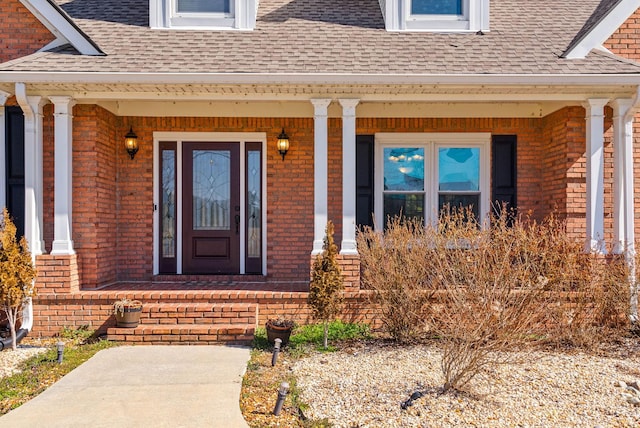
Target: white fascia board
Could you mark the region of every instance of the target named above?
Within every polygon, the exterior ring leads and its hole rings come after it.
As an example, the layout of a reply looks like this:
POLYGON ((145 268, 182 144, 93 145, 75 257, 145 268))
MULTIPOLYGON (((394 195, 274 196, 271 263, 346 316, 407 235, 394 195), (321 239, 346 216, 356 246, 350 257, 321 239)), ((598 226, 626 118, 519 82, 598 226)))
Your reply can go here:
POLYGON ((321 85, 325 84, 368 85, 484 85, 523 85, 527 86, 548 85, 583 86, 600 85, 640 85, 640 71, 636 74, 463 74, 435 74, 411 75, 389 74, 310 74, 226 73, 122 73, 88 72, 77 73, 0 71, 0 83, 22 82, 27 83, 71 83, 148 84, 280 84, 285 85, 296 84, 321 85))
POLYGON ((70 44, 83 55, 90 55, 99 56, 104 54, 90 38, 86 35, 74 24, 64 14, 57 6, 50 1, 46 0, 19 0, 56 38, 70 44))
POLYGON ((640 0, 623 0, 612 10, 593 28, 573 48, 565 53, 563 57, 570 59, 578 59, 585 58, 592 50, 601 46, 640 6, 640 0))

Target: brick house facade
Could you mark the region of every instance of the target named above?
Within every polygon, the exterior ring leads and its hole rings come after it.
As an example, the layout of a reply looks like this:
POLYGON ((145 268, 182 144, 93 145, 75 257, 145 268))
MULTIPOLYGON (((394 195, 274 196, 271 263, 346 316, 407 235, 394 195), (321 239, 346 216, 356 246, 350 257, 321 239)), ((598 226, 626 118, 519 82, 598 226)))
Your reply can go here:
MULTIPOLYGON (((445 147, 477 148, 484 189, 480 193, 481 209, 488 211, 487 201, 506 200, 539 220, 554 212, 567 220, 570 233, 593 251, 620 252, 630 247, 640 226, 636 220, 638 159, 636 123, 640 77, 637 53, 638 11, 627 2, 576 2, 568 26, 576 35, 554 21, 554 2, 549 2, 549 13, 538 16, 526 8, 522 12, 534 27, 548 28, 548 39, 562 39, 548 52, 538 54, 548 40, 509 38, 512 0, 492 1, 488 24, 477 32, 469 15, 469 30, 442 40, 440 33, 390 30, 385 2, 364 6, 345 5, 347 18, 330 14, 316 20, 313 7, 337 9, 343 5, 336 1, 306 2, 298 10, 287 0, 260 1, 254 31, 179 29, 164 32, 151 13, 155 0, 133 2, 130 10, 107 13, 118 6, 89 0, 94 11, 64 0, 46 4, 27 0, 11 0, 0 5, 2 44, 0 55, 0 137, 5 148, 13 144, 10 118, 24 118, 24 201, 14 202, 3 189, 5 205, 24 204, 24 229, 38 265, 33 335, 52 336, 66 326, 88 325, 116 339, 154 343, 247 340, 257 325, 276 315, 308 321, 307 297, 310 258, 319 251, 326 219, 334 220, 347 287, 343 318, 377 323, 376 313, 359 284, 359 263, 354 241, 357 218, 363 218, 358 191, 368 195, 376 220, 381 218, 383 150, 419 146, 427 155, 445 147), (228 147, 239 177, 231 192, 238 192, 237 207, 222 217, 231 235, 199 234, 191 219, 193 169, 200 168, 185 157, 205 154, 213 166, 215 153, 228 147), (351 57, 322 45, 328 59, 316 55, 324 31, 333 44, 345 36, 389 44, 398 60, 376 59, 365 49, 351 57), (145 301, 143 326, 131 331, 113 328, 112 301, 123 296, 145 301), (230 239, 235 266, 217 273, 190 268, 189 251, 204 251, 212 260, 219 255, 218 239, 230 239), (358 149, 360 142, 370 141, 370 186, 364 190, 356 165, 366 155, 358 149), (172 227, 163 224, 162 186, 168 183, 175 195, 172 227), (249 186, 258 186, 260 223, 250 228, 249 186), (173 33, 178 53, 164 57, 154 49, 165 35, 173 33), (239 56, 249 47, 243 38, 265 43, 263 59, 239 56), (139 149, 133 160, 124 149, 124 137, 130 129, 137 135, 139 149), (514 172, 509 196, 502 195, 497 176, 507 170, 514 172), (210 63, 198 64, 198 46, 217 43, 210 63), (310 55, 279 55, 288 43, 301 43, 310 55), (274 147, 283 129, 292 145, 284 158, 274 147), (515 155, 508 165, 494 153, 500 141, 515 155), (445 46, 423 63, 421 45, 445 46), (621 13, 627 15, 615 33, 602 28, 621 13), (162 243, 168 242, 175 265, 164 267, 162 243), (310 34, 309 39, 285 34, 297 25, 310 34), (395 138, 423 139, 413 145, 394 142, 395 138), (137 52, 116 40, 129 37, 137 52), (196 41, 192 56, 186 55, 191 37, 196 41), (189 67, 218 67, 212 74, 189 67), (473 67, 464 65, 458 55, 468 55, 473 67), (217 49, 228 49, 229 65, 217 49), (256 243, 248 242, 253 231, 259 235, 256 243), (573 54, 586 46, 588 55, 573 54), (164 227, 172 228, 167 242, 164 227)), ((439 203, 433 197, 435 178, 424 175, 425 215, 439 203)))

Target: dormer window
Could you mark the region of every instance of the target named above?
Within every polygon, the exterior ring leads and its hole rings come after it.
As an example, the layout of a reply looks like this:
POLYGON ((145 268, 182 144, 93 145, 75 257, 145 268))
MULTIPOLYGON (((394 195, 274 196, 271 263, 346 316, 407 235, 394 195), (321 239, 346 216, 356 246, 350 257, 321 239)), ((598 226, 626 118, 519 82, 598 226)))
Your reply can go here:
POLYGON ((463 4, 463 0, 411 0, 411 15, 416 16, 443 15, 459 16, 463 15, 462 10, 463 4))
POLYGON ((230 0, 173 0, 173 6, 171 16, 171 27, 233 27, 234 23, 234 15, 232 9, 230 0))
POLYGON ((237 29, 252 30, 255 26, 258 0, 150 0, 150 27, 155 28, 194 29, 212 29, 216 30, 229 29, 237 29))
POLYGON ((384 13, 386 29, 390 31, 420 31, 443 32, 473 32, 489 30, 489 0, 379 0, 384 13))

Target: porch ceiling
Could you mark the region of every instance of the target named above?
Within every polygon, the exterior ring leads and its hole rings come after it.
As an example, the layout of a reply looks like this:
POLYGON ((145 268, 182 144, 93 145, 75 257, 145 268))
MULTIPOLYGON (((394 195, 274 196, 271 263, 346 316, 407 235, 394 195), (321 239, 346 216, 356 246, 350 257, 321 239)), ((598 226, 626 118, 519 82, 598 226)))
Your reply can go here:
MULTIPOLYGON (((396 101, 580 101, 590 98, 634 97, 637 85, 495 85, 411 84, 371 84, 351 85, 329 84, 148 84, 122 83, 27 83, 27 88, 30 95, 68 95, 80 100, 156 100, 160 99, 179 100, 191 99, 222 100, 307 100, 314 97, 351 97, 373 102, 396 101)), ((10 93, 14 93, 14 84, 7 82, 1 82, 0 89, 10 93)))
MULTIPOLYGON (((378 84, 208 84, 201 83, 181 84, 35 82, 26 84, 28 94, 46 97, 53 95, 71 96, 77 103, 97 104, 120 116, 138 115, 153 116, 210 116, 213 107, 219 116, 242 116, 313 117, 313 109, 308 100, 314 98, 359 98, 358 117, 388 117, 453 116, 542 117, 564 106, 580 104, 589 98, 634 98, 637 85, 540 85, 378 84)), ((0 83, 0 90, 12 94, 15 90, 12 83, 0 83)), ((333 117, 341 117, 339 106, 333 104, 328 113, 333 117)))

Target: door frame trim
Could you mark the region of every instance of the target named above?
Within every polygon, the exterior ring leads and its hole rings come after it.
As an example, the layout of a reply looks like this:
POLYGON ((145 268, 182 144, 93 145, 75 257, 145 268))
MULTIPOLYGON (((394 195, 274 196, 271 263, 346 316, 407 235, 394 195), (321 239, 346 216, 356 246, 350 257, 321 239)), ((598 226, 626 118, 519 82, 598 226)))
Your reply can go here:
MULTIPOLYGON (((169 132, 153 131, 153 138, 153 271, 153 275, 159 275, 159 243, 160 213, 158 209, 160 199, 159 178, 160 174, 159 165, 159 142, 164 141, 176 142, 176 158, 177 162, 176 181, 177 192, 176 205, 177 236, 176 267, 176 274, 182 274, 182 239, 183 235, 182 224, 182 142, 189 142, 238 142, 240 151, 240 188, 241 224, 244 225, 246 220, 245 193, 246 189, 245 168, 246 170, 245 142, 259 142, 262 146, 262 228, 262 275, 267 276, 267 161, 266 150, 267 134, 262 132, 169 132)), ((244 227, 240 228, 240 274, 246 274, 245 260, 246 247, 244 227)))

